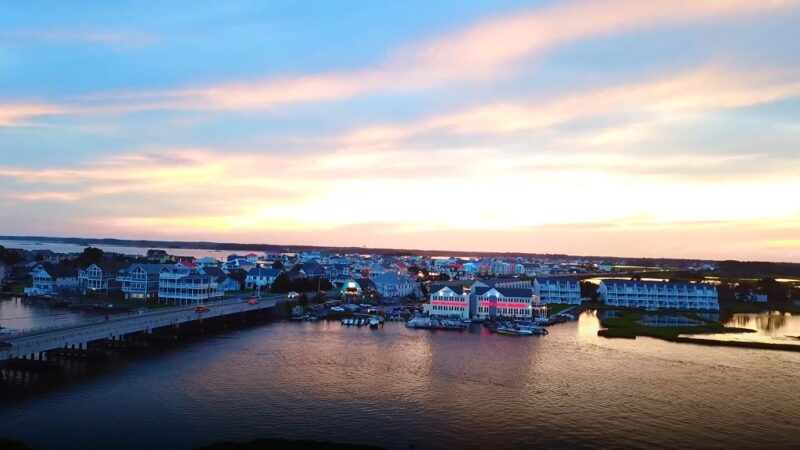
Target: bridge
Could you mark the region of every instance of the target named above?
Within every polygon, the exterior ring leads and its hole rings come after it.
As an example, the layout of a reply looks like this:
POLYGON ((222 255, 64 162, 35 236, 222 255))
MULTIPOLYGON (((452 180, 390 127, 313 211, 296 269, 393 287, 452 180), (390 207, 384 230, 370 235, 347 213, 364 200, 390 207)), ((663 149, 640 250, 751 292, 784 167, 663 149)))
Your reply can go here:
POLYGON ((273 308, 282 300, 283 296, 274 296, 260 299, 254 304, 240 298, 205 304, 205 311, 198 310, 196 306, 152 310, 98 319, 64 327, 36 330, 9 336, 0 342, 0 361, 16 358, 27 358, 36 359, 37 354, 42 359, 42 352, 63 348, 86 348, 88 342, 105 339, 116 340, 127 334, 140 332, 151 333, 154 329, 223 316, 273 308))

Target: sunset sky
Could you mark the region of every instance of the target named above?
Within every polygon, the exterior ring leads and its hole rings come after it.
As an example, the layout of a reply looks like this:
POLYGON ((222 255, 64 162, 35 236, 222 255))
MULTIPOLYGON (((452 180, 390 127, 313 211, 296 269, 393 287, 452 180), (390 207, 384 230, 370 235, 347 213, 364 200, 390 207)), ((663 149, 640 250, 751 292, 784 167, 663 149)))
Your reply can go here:
POLYGON ((559 253, 600 255, 800 261, 800 0, 542 1, 457 0, 381 2, 369 1, 190 1, 158 2, 0 2, 0 234, 134 238, 559 253))

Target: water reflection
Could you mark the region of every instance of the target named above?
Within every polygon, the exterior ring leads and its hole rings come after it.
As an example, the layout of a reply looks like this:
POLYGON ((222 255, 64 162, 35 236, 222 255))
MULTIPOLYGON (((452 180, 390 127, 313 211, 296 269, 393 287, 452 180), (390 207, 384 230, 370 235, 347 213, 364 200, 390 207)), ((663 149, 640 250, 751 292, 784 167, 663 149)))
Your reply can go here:
POLYGON ((95 318, 103 314, 89 311, 73 311, 66 308, 51 308, 45 300, 34 300, 21 297, 13 297, 9 299, 0 299, 0 327, 12 330, 21 331, 53 327, 68 326, 88 319, 95 318))
POLYGON ((705 339, 765 342, 769 343, 792 344, 800 345, 800 316, 794 316, 790 314, 773 311, 769 313, 757 314, 735 314, 723 324, 729 327, 745 328, 756 331, 754 333, 720 334, 703 335, 698 337, 705 339))

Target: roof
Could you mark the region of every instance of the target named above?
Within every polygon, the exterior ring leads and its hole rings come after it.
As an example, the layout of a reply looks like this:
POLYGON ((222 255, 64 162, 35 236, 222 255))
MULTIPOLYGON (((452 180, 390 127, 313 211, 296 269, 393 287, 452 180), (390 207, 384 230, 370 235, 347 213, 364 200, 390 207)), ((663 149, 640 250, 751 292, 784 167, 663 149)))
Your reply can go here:
POLYGON ((535 281, 541 284, 579 284, 579 280, 575 278, 569 277, 537 277, 535 281))
POLYGON ((247 276, 268 277, 277 277, 282 273, 282 269, 268 268, 258 267, 254 267, 248 271, 247 276))
POLYGON ((40 263, 39 265, 53 278, 72 278, 77 277, 77 270, 72 267, 58 265, 54 265, 49 263, 40 263))
POLYGON ((198 265, 192 262, 188 261, 182 261, 178 263, 176 263, 182 265, 189 268, 197 268, 198 266, 198 265))
POLYGON ((458 294, 463 293, 463 288, 469 282, 460 281, 462 282, 450 282, 436 283, 432 283, 429 290, 430 293, 434 293, 439 291, 447 287, 448 287, 458 294))
POLYGON ((221 282, 228 276, 221 268, 217 267, 207 267, 203 268, 203 272, 207 274, 211 278, 216 281, 221 282))
POLYGON ((665 288, 684 288, 693 290, 696 289, 716 289, 713 285, 701 283, 694 283, 682 281, 669 282, 657 281, 626 280, 614 279, 604 279, 600 281, 607 286, 643 286, 648 289, 665 288))
POLYGON ((533 295, 533 288, 516 288, 494 287, 487 287, 479 286, 475 288, 474 293, 477 295, 484 295, 489 291, 493 289, 505 297, 510 297, 531 298, 533 295))
POLYGON ((144 263, 133 263, 124 271, 128 272, 132 271, 136 267, 141 267, 145 272, 153 274, 161 272, 164 268, 168 268, 172 265, 168 264, 144 263))

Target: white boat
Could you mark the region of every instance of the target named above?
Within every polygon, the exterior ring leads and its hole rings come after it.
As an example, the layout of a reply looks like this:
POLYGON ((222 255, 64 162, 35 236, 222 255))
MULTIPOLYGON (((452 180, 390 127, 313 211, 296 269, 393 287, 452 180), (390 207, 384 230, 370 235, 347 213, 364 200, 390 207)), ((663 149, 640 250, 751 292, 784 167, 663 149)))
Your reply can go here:
POLYGON ((369 320, 369 325, 371 329, 377 329, 380 322, 379 318, 376 316, 371 316, 369 320))

